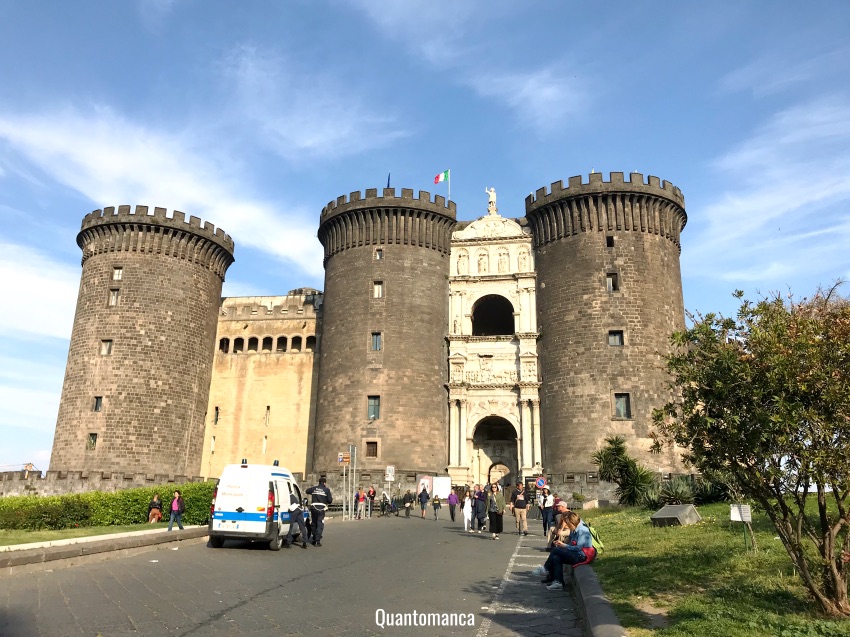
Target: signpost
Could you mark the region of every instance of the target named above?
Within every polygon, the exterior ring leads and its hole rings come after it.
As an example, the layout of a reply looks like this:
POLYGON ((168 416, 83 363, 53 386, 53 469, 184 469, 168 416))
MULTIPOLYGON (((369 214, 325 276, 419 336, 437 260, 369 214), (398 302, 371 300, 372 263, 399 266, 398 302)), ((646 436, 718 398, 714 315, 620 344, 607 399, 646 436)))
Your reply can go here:
MULTIPOLYGON (((730 519, 732 522, 739 521, 744 523, 744 545, 746 551, 747 549, 747 530, 752 521, 751 512, 751 506, 744 504, 730 504, 730 519)), ((755 550, 755 546, 753 543, 753 547, 755 550)))
POLYGON ((348 452, 338 452, 338 464, 342 465, 343 471, 343 520, 345 520, 347 509, 350 517, 350 508, 348 505, 348 500, 349 496, 348 492, 350 490, 348 485, 352 478, 347 470, 351 462, 351 454, 349 450, 348 452))
POLYGON ((395 467, 391 465, 387 465, 385 472, 385 482, 394 482, 395 471, 395 467))

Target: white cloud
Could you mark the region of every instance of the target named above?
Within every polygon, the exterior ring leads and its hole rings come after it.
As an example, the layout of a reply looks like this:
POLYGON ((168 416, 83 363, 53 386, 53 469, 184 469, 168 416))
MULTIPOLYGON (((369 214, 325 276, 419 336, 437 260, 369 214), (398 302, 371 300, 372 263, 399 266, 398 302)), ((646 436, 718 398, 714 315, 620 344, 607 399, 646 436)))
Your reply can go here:
POLYGON ((751 136, 714 163, 714 169, 725 178, 726 188, 699 210, 699 218, 705 220, 703 232, 683 254, 684 268, 726 280, 761 280, 767 284, 784 283, 794 276, 823 274, 845 269, 850 260, 846 246, 850 237, 850 101, 839 99, 821 99, 797 105, 777 114, 751 136))
POLYGON ((409 134, 395 120, 393 116, 377 112, 366 105, 352 92, 346 92, 346 99, 340 99, 339 80, 316 71, 299 69, 291 60, 255 47, 243 46, 234 50, 225 60, 223 76, 235 96, 238 118, 250 120, 258 139, 289 160, 303 160, 305 155, 315 157, 335 157, 385 146, 409 134))
POLYGON ((0 296, 6 300, 5 311, 0 312, 0 335, 20 337, 48 337, 66 339, 70 338, 79 284, 80 269, 60 262, 34 249, 9 243, 0 243, 0 296))
POLYGON ((545 68, 527 73, 509 73, 493 75, 486 74, 469 78, 467 82, 483 98, 495 98, 506 104, 517 116, 519 120, 539 133, 551 132, 564 124, 570 116, 574 116, 585 110, 589 101, 589 95, 585 87, 574 77, 569 79, 554 68, 545 68))
POLYGON ((250 246, 271 254, 305 272, 316 275, 321 272, 321 249, 315 241, 315 220, 312 212, 296 208, 285 209, 272 202, 254 199, 244 193, 246 188, 231 159, 212 151, 186 133, 173 133, 148 129, 123 119, 107 108, 99 107, 87 115, 71 109, 42 115, 0 115, 0 139, 55 180, 86 196, 99 205, 140 204, 155 206, 164 203, 222 227, 242 246, 250 246))

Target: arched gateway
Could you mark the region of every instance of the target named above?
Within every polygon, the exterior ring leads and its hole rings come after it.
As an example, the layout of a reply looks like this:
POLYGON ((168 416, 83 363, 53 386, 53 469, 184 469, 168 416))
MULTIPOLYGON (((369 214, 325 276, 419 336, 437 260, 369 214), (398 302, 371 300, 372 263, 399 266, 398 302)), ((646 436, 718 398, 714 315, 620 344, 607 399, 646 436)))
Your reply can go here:
POLYGON ((517 443, 518 435, 513 425, 505 418, 498 416, 487 416, 479 421, 475 426, 472 441, 472 452, 471 456, 474 460, 473 471, 474 477, 473 482, 481 484, 496 482, 503 484, 509 484, 511 480, 516 481, 519 467, 517 443))

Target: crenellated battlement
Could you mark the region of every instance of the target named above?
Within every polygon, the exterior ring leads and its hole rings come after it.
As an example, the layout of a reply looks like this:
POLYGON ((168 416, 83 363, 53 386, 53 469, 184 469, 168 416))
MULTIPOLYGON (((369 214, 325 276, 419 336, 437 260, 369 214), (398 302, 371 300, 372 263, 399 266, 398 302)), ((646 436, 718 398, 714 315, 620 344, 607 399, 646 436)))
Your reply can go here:
POLYGON ((167 474, 123 473, 80 471, 47 471, 44 476, 37 472, 16 472, 0 472, 0 497, 19 495, 57 495, 95 491, 113 492, 132 488, 172 484, 184 484, 188 482, 202 482, 206 480, 199 476, 172 475, 167 474))
POLYGON ((220 228, 209 222, 203 222, 199 217, 190 215, 187 222, 185 212, 175 210, 170 212, 166 208, 154 207, 151 213, 149 206, 137 205, 134 210, 130 205, 122 205, 117 207, 107 207, 93 211, 84 217, 82 222, 81 231, 92 228, 109 224, 140 224, 161 226, 193 233, 210 239, 232 253, 234 248, 233 239, 220 228))
POLYGON ((227 269, 233 262, 234 240, 221 229, 195 216, 190 216, 187 222, 185 213, 174 210, 169 217, 167 209, 158 207, 154 208, 152 214, 147 206, 137 206, 133 211, 129 205, 95 210, 84 217, 76 242, 83 252, 83 263, 91 256, 108 252, 132 252, 169 255, 199 264, 213 271, 223 280, 227 269))
POLYGON ((342 195, 331 201, 323 208, 320 219, 321 224, 335 216, 351 210, 357 210, 371 208, 407 208, 428 211, 456 220, 456 204, 440 195, 434 195, 433 202, 429 192, 420 189, 418 198, 414 198, 414 189, 401 188, 401 196, 396 196, 396 188, 383 188, 381 196, 378 196, 378 188, 365 189, 365 195, 359 191, 351 192, 348 196, 342 195))
POLYGON ((316 307, 321 305, 323 293, 317 290, 308 289, 312 293, 296 293, 292 291, 285 296, 249 297, 223 297, 219 314, 219 321, 240 320, 296 319, 307 318, 315 319, 317 313, 316 307))
POLYGON ((582 175, 570 177, 566 188, 561 180, 552 183, 549 190, 544 187, 538 189, 534 195, 530 194, 525 201, 527 211, 566 197, 593 194, 635 193, 646 195, 653 195, 665 198, 684 208, 685 202, 681 190, 670 182, 651 175, 644 179, 643 173, 631 172, 627 181, 623 172, 611 172, 609 181, 603 181, 603 173, 591 173, 588 177, 588 181, 584 183, 582 175))

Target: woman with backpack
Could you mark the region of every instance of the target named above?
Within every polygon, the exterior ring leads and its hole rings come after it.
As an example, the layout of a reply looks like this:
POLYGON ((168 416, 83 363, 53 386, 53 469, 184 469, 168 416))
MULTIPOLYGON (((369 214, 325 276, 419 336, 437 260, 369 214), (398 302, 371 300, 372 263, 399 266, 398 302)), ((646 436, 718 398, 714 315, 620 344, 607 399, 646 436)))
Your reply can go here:
POLYGON ((571 511, 562 517, 571 531, 566 542, 554 540, 549 558, 544 566, 535 568, 532 572, 533 575, 544 576, 543 583, 548 584, 547 590, 562 590, 564 586, 563 570, 565 563, 574 567, 592 562, 596 555, 596 551, 593 547, 592 537, 589 529, 575 512, 571 511))

